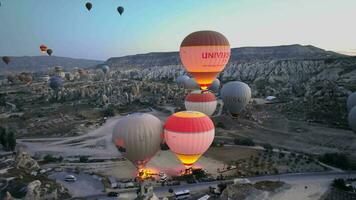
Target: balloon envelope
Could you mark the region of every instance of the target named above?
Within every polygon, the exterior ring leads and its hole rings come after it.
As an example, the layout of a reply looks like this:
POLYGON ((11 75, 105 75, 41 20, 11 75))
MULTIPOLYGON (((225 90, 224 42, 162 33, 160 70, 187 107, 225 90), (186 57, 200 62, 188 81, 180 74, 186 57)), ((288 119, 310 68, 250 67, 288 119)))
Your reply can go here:
POLYGON ((216 98, 214 94, 210 92, 203 92, 203 94, 201 90, 197 90, 187 95, 187 97, 185 99, 185 104, 186 110, 195 111, 201 112, 209 116, 213 115, 213 114, 215 111, 217 106, 217 102, 216 98))
POLYGON ((3 62, 8 65, 10 63, 11 59, 11 58, 7 56, 3 56, 5 57, 2 57, 3 62))
POLYGON ((162 141, 163 131, 163 125, 161 121, 156 117, 150 114, 144 113, 136 113, 125 116, 118 120, 113 130, 112 139, 118 150, 122 153, 124 157, 131 161, 137 168, 141 169, 160 149, 160 145, 162 141))
POLYGON ((212 84, 209 88, 209 90, 210 90, 217 93, 219 91, 220 87, 220 80, 219 79, 215 79, 212 84))
POLYGON ((196 80, 202 90, 206 90, 212 83, 216 77, 224 68, 228 61, 230 57, 230 45, 227 39, 220 33, 213 31, 199 31, 190 34, 185 38, 181 44, 180 49, 180 57, 183 64, 188 73, 192 75, 196 80))
POLYGON ((41 52, 43 53, 47 51, 47 46, 43 45, 41 45, 40 48, 41 52))
POLYGON ((186 89, 191 90, 195 90, 199 89, 199 85, 196 83, 195 79, 191 78, 187 79, 184 83, 185 90, 186 89))
POLYGON ((31 83, 32 81, 32 75, 30 73, 22 72, 18 77, 18 79, 24 83, 31 83))
POLYGON ((165 141, 169 148, 186 167, 191 167, 209 147, 213 141, 215 134, 215 130, 214 125, 210 118, 206 115, 202 113, 194 111, 183 111, 174 114, 169 117, 166 122, 164 127, 165 141))
POLYGON ((352 132, 356 133, 356 106, 354 107, 350 110, 350 111, 348 115, 348 121, 350 128, 354 131, 352 132))
POLYGON ((109 72, 110 68, 109 66, 105 64, 101 64, 100 66, 99 64, 99 69, 101 69, 105 75, 106 74, 109 72))
POLYGON ((176 82, 178 85, 179 86, 184 87, 185 81, 188 81, 186 80, 190 79, 190 77, 186 75, 182 75, 176 78, 176 82))
POLYGON ((124 11, 124 8, 121 6, 120 5, 117 9, 117 11, 118 11, 120 15, 122 15, 124 11))
POLYGON ((349 112, 352 108, 356 106, 356 92, 353 93, 348 96, 347 103, 347 108, 349 112))
POLYGON ((246 84, 242 82, 237 81, 233 81, 231 82, 226 83, 228 84, 224 84, 221 90, 221 97, 224 103, 224 107, 228 109, 230 113, 234 114, 238 114, 242 112, 242 111, 249 102, 251 98, 251 91, 250 87, 246 84))
POLYGON ((85 6, 86 6, 86 7, 89 12, 92 8, 92 4, 89 2, 87 2, 85 6))
POLYGON ((53 51, 52 49, 47 49, 47 53, 50 57, 52 55, 53 51))
POLYGON ((58 90, 61 86, 62 88, 63 82, 63 81, 61 77, 59 76, 52 76, 49 81, 49 86, 54 90, 58 90))

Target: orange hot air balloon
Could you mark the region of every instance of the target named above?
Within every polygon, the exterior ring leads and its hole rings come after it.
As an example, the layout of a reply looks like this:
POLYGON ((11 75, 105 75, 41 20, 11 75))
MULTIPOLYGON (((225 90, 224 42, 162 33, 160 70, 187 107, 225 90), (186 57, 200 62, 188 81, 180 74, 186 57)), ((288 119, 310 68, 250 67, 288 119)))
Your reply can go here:
POLYGON ((42 53, 46 53, 47 49, 47 46, 43 45, 42 46, 41 44, 40 49, 42 53))
POLYGON ((221 34, 217 32, 213 31, 199 31, 190 34, 185 38, 181 44, 180 49, 180 57, 184 67, 195 79, 200 86, 202 90, 206 90, 210 86, 217 76, 224 68, 228 61, 230 57, 230 45, 227 39, 221 34))
POLYGON ((214 124, 210 118, 206 115, 200 112, 192 111, 182 111, 174 114, 169 117, 166 122, 164 128, 164 135, 166 143, 169 147, 171 151, 175 153, 178 159, 188 168, 192 166, 209 147, 212 143, 214 138, 215 132, 214 124))

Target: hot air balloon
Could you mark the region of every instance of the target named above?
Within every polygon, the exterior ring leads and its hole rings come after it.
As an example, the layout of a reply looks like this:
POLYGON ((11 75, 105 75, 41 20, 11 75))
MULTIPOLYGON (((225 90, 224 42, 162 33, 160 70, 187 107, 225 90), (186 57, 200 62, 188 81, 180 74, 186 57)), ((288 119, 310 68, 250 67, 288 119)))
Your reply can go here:
POLYGON ((220 80, 219 79, 215 79, 212 84, 209 88, 209 90, 210 90, 216 93, 219 91, 220 87, 220 80))
POLYGON ((52 55, 53 51, 52 49, 47 49, 47 53, 50 57, 52 55))
POLYGON ((199 85, 196 83, 195 79, 191 78, 187 79, 184 83, 184 88, 190 90, 195 90, 199 89, 199 85))
POLYGON ((180 57, 183 64, 188 73, 192 75, 196 80, 202 90, 206 90, 210 86, 217 76, 224 68, 228 61, 230 57, 230 46, 228 40, 221 34, 217 32, 213 31, 199 31, 190 34, 185 38, 181 44, 180 49, 180 57))
POLYGON ((165 141, 170 149, 185 166, 186 168, 190 168, 201 156, 209 147, 212 143, 214 138, 215 132, 214 124, 208 116, 200 112, 192 111, 182 111, 174 114, 169 117, 166 122, 164 128, 164 133, 165 141))
POLYGON ((121 6, 120 5, 117 9, 118 12, 121 16, 124 11, 124 8, 121 6))
POLYGON ((18 77, 19 80, 24 83, 29 84, 32 82, 32 75, 30 73, 22 72, 18 77))
POLYGON ((101 64, 97 67, 100 67, 98 68, 102 70, 104 74, 107 74, 109 72, 110 68, 108 65, 104 64, 101 64))
POLYGON ((348 96, 347 103, 347 108, 349 111, 354 107, 356 106, 356 92, 353 93, 348 96))
POLYGON ((201 112, 209 116, 211 116, 215 111, 217 106, 217 102, 216 98, 214 94, 210 92, 203 92, 200 90, 196 90, 186 96, 185 100, 185 104, 186 110, 195 111, 201 112))
POLYGON ((142 113, 135 113, 123 117, 117 121, 114 127, 113 132, 112 139, 117 148, 123 155, 126 158, 134 164, 138 169, 142 169, 146 164, 160 149, 160 145, 162 141, 163 129, 163 125, 161 121, 156 117, 150 114, 142 113))
POLYGON ((47 49, 47 46, 43 45, 40 45, 40 49, 42 53, 46 53, 47 49))
POLYGON ((236 81, 231 81, 233 82, 229 82, 222 87, 221 92, 221 97, 224 103, 224 106, 228 109, 231 114, 239 114, 245 107, 249 102, 251 98, 251 91, 250 87, 246 84, 242 82, 236 81))
POLYGON ((85 5, 88 11, 90 11, 92 8, 92 4, 89 2, 88 1, 85 5))
POLYGON ((7 79, 9 83, 13 83, 16 82, 17 78, 18 77, 12 74, 8 74, 10 75, 7 75, 7 79))
POLYGON ((11 59, 11 58, 7 56, 3 56, 5 57, 2 57, 3 62, 7 65, 10 63, 11 59))
POLYGON ((351 129, 352 129, 355 134, 356 132, 356 106, 354 106, 350 111, 348 115, 348 122, 351 129))
POLYGON ((49 79, 49 84, 50 88, 54 90, 55 91, 57 91, 61 86, 62 88, 63 82, 63 81, 61 77, 59 76, 55 76, 57 75, 53 76, 49 79))
POLYGON ((183 76, 180 76, 176 78, 176 83, 179 85, 177 86, 184 87, 185 81, 188 81, 186 80, 190 79, 190 77, 186 75, 181 75, 183 76))

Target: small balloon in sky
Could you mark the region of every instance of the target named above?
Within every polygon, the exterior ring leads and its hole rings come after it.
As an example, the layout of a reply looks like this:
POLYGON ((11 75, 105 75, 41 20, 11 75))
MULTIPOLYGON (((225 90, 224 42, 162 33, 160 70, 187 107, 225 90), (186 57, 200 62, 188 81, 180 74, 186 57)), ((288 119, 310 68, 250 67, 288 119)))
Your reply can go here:
POLYGON ((124 8, 121 6, 120 5, 117 9, 117 11, 118 11, 121 16, 124 11, 124 8))
POLYGON ((92 8, 92 4, 89 2, 88 1, 85 5, 88 11, 90 11, 92 8))
POLYGON ((2 57, 3 62, 8 65, 10 63, 11 59, 11 58, 7 56, 3 56, 5 57, 2 57))
POLYGON ((52 49, 47 49, 47 53, 50 57, 52 55, 53 51, 52 49))

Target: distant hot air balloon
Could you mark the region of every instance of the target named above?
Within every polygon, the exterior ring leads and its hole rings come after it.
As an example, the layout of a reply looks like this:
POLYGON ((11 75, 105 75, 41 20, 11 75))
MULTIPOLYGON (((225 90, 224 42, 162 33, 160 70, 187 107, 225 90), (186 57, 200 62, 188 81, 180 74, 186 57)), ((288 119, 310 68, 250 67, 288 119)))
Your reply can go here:
POLYGON ((177 85, 181 87, 184 87, 185 81, 188 81, 186 80, 190 79, 190 77, 186 75, 184 75, 177 77, 176 80, 177 85))
POLYGON ((348 115, 348 122, 351 129, 352 129, 355 134, 356 132, 356 106, 354 106, 350 111, 348 115))
POLYGON ((47 49, 47 53, 50 57, 52 55, 53 51, 52 49, 47 49))
POLYGON ((195 111, 201 112, 209 116, 210 116, 215 112, 217 105, 217 100, 214 94, 210 92, 203 92, 200 90, 196 90, 186 96, 185 100, 185 104, 186 110, 195 111))
POLYGON ((56 91, 61 87, 62 87, 63 83, 63 79, 59 76, 55 76, 57 75, 53 76, 49 79, 49 84, 50 88, 56 91))
POLYGON ((99 66, 98 64, 98 68, 102 70, 104 74, 107 74, 109 72, 110 68, 108 65, 104 64, 100 64, 99 66))
POLYGON ((88 1, 85 5, 88 11, 90 11, 92 8, 92 4, 89 2, 88 1))
POLYGON ((210 90, 216 93, 219 91, 220 87, 220 80, 219 79, 215 79, 212 84, 209 88, 209 90, 210 90))
POLYGON ((10 75, 7 75, 7 79, 9 83, 13 83, 16 82, 17 78, 18 77, 12 74, 8 74, 10 75))
POLYGON ((162 141, 163 131, 163 125, 161 121, 156 117, 150 114, 142 113, 136 113, 125 116, 118 120, 113 130, 112 139, 118 150, 122 153, 124 157, 131 161, 138 169, 142 169, 149 161, 160 149, 160 145, 162 141))
POLYGON ((11 59, 9 56, 5 56, 3 57, 2 58, 3 62, 7 65, 10 63, 11 59))
POLYGON ((32 76, 31 74, 26 72, 22 72, 18 77, 19 80, 24 83, 29 84, 32 82, 32 76))
POLYGON ((121 6, 120 5, 117 9, 118 12, 121 16, 123 14, 124 10, 125 9, 121 6))
POLYGON ((40 49, 42 53, 46 53, 47 49, 47 46, 43 45, 40 45, 40 49))
POLYGON ((195 90, 199 89, 199 86, 196 82, 194 78, 190 78, 186 80, 185 80, 184 84, 184 88, 190 90, 195 90))
POLYGON ((241 112, 249 102, 251 98, 251 91, 250 87, 246 84, 242 82, 237 81, 233 81, 231 82, 226 83, 228 84, 224 84, 221 90, 221 97, 223 101, 224 105, 231 114, 237 114, 241 113, 241 112))
POLYGON ((228 40, 221 34, 217 32, 213 31, 199 31, 190 34, 185 38, 181 44, 180 49, 180 57, 183 64, 188 73, 192 75, 196 80, 202 90, 206 90, 212 83, 217 76, 224 68, 228 61, 230 57, 230 46, 228 40))
POLYGON ((169 117, 166 122, 164 128, 164 136, 166 144, 167 144, 172 152, 176 154, 177 158, 188 168, 192 166, 201 156, 209 147, 212 143, 215 135, 215 130, 214 125, 210 118, 206 115, 200 112, 192 111, 184 111, 173 114, 169 117))
POLYGON ((353 93, 348 96, 347 103, 347 108, 349 111, 354 107, 356 106, 356 92, 353 93))

